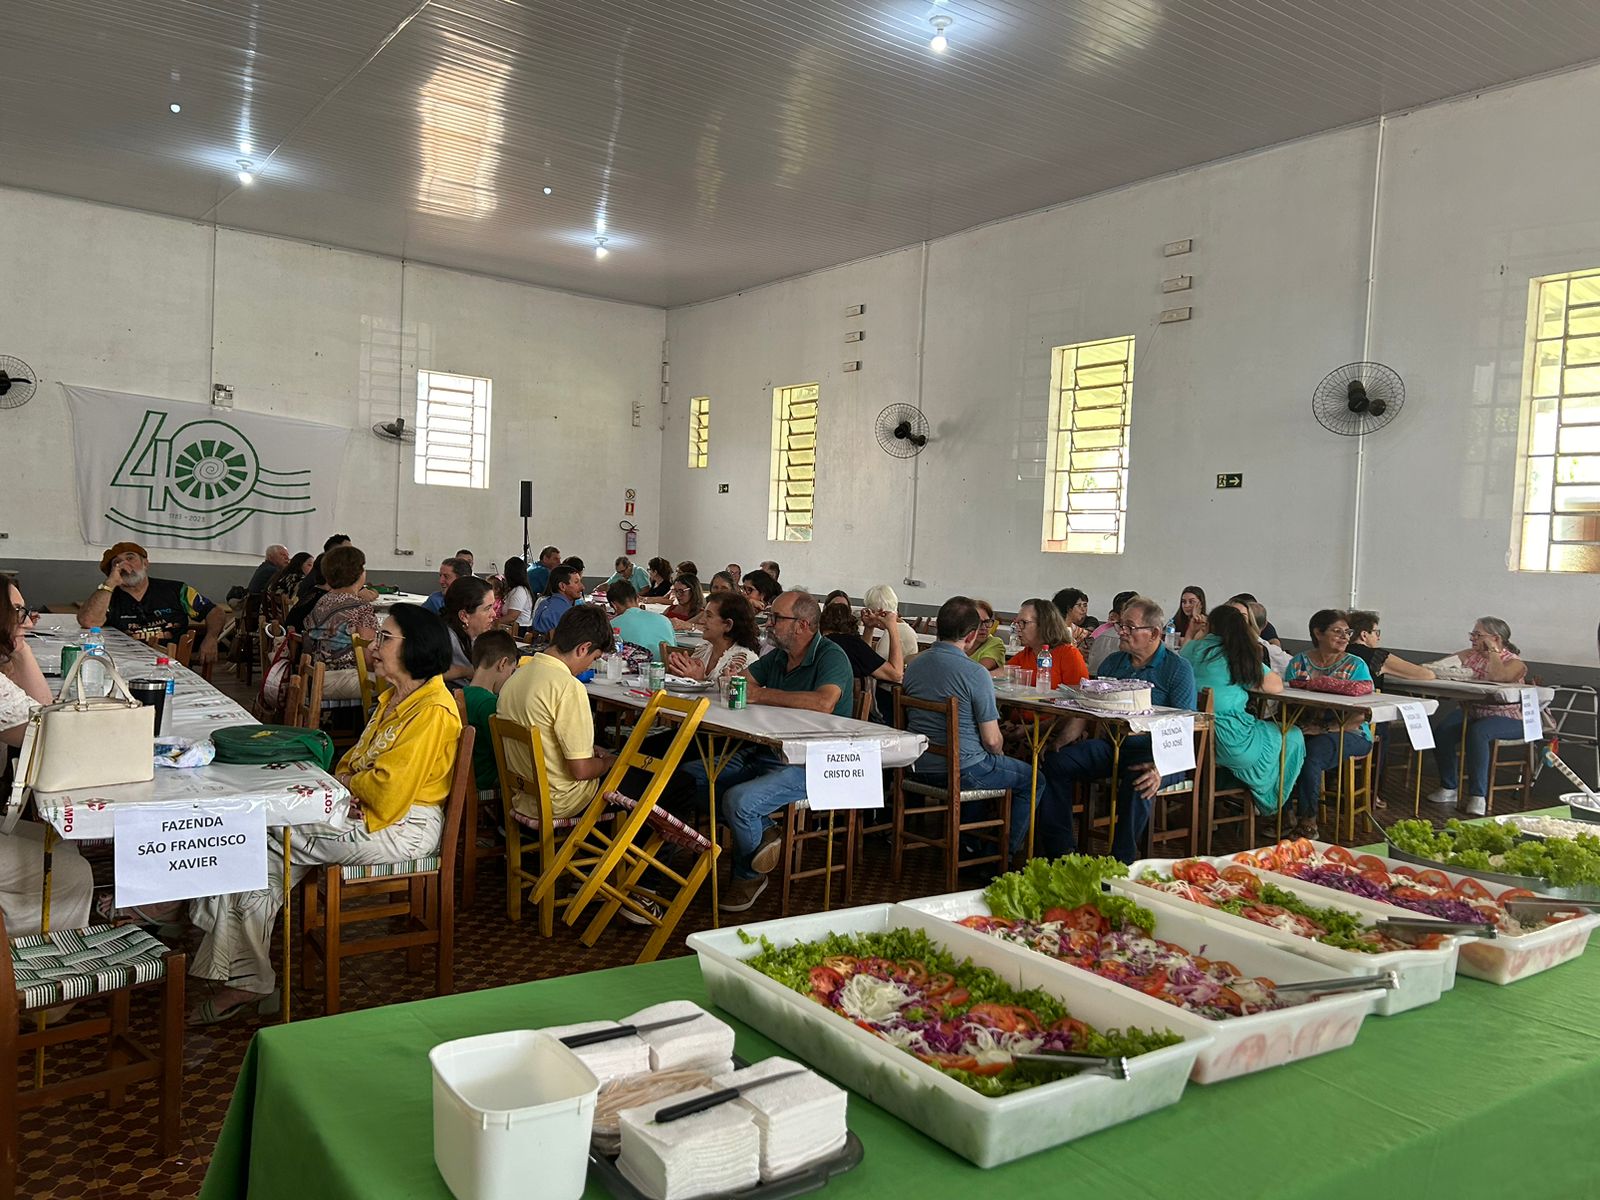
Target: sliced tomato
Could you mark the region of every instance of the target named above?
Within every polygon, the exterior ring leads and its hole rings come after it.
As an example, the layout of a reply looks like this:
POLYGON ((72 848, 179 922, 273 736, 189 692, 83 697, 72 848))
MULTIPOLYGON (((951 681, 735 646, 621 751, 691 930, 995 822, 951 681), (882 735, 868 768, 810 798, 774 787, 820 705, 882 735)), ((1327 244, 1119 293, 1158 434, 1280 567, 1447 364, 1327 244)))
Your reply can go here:
POLYGON ((821 994, 825 996, 829 996, 843 985, 844 978, 838 971, 826 966, 817 966, 810 969, 810 982, 813 995, 821 994))
POLYGON ((1042 923, 1062 923, 1068 920, 1071 910, 1060 906, 1053 906, 1044 910, 1041 916, 1042 923))
POLYGON ((1416 878, 1418 882, 1445 889, 1449 889, 1451 885, 1449 878, 1442 872, 1434 869, 1425 869, 1417 873, 1416 878))
POLYGON ((1213 960, 1211 964, 1213 967, 1235 977, 1240 976, 1240 971, 1236 965, 1227 960, 1213 960))
POLYGON ((1036 1015, 1026 1007, 991 1003, 985 1003, 972 1006, 965 1015, 968 1019, 978 1019, 1004 1032, 1015 1032, 1039 1029, 1040 1023, 1036 1015))
POLYGON ((1355 865, 1355 857, 1352 852, 1341 846, 1335 845, 1329 847, 1324 853, 1324 857, 1331 862, 1341 865, 1355 865))
POLYGON ((1073 1042, 1077 1042, 1090 1034, 1090 1026, 1083 1022, 1069 1016, 1060 1018, 1050 1026, 1050 1032, 1064 1032, 1070 1035, 1073 1042))
POLYGON ((1518 888, 1513 888, 1498 894, 1495 898, 1502 903, 1512 900, 1523 899, 1533 899, 1537 898, 1536 894, 1526 889, 1518 888))
POLYGON ((953 976, 947 973, 940 973, 930 978, 924 988, 924 993, 927 999, 936 999, 945 995, 954 987, 955 981, 953 976))
POLYGON ((1242 866, 1231 865, 1223 868, 1220 874, 1221 879, 1240 888, 1247 897, 1254 897, 1260 894, 1260 880, 1254 871, 1242 866))
POLYGON ((984 915, 974 915, 961 919, 957 924, 983 932, 988 932, 995 929, 1009 928, 1013 923, 998 917, 984 915))
POLYGON ((1390 897, 1396 900, 1415 901, 1427 900, 1431 898, 1428 893, 1416 887, 1404 885, 1397 885, 1390 889, 1390 897))
POLYGON ((949 989, 940 996, 938 1002, 946 1011, 967 1004, 970 1000, 970 993, 968 989, 959 986, 949 989))
POLYGON ((929 1054, 918 1056, 924 1061, 946 1070, 958 1070, 981 1076, 992 1076, 1003 1072, 1010 1064, 1003 1061, 979 1064, 974 1056, 959 1054, 929 1054))
POLYGON ((1395 881, 1388 871, 1381 868, 1366 868, 1359 871, 1360 877, 1379 886, 1388 887, 1395 881))
POLYGON ((1163 994, 1167 988, 1169 981, 1167 971, 1163 968, 1159 968, 1140 979, 1129 981, 1141 991, 1148 995, 1159 996, 1163 994))
POLYGON ((1364 870, 1368 869, 1389 870, 1388 865, 1382 859, 1375 856, 1363 854, 1356 857, 1355 864, 1358 868, 1364 870))
POLYGON ((1219 991, 1214 1002, 1220 1006, 1236 1010, 1242 1008, 1244 999, 1232 988, 1224 985, 1219 991))
MULTIPOLYGON (((1316 853, 1316 849, 1310 840, 1303 837, 1295 839, 1288 843, 1288 849, 1298 859, 1312 858, 1316 853)), ((1329 857, 1332 857, 1331 850, 1329 857)), ((1334 849, 1343 849, 1338 847, 1334 849)))
POLYGON ((1464 899, 1473 900, 1494 901, 1493 893, 1479 881, 1469 877, 1462 880, 1458 883, 1453 884, 1452 889, 1456 895, 1464 899))
POLYGON ((1098 935, 1109 931, 1111 925, 1097 907, 1090 902, 1069 910, 1062 910, 1062 915, 1057 920, 1071 930, 1090 932, 1098 935))
POLYGON ((930 978, 927 966, 920 960, 914 959, 905 959, 898 964, 898 975, 913 983, 924 983, 930 978))
POLYGON ((842 977, 847 979, 856 971, 859 960, 853 956, 833 956, 824 959, 821 965, 836 972, 842 977))
POLYGON ((1217 869, 1210 864, 1197 859, 1190 859, 1177 863, 1173 869, 1173 877, 1198 886, 1206 886, 1214 882, 1220 877, 1217 869))
POLYGON ((856 967, 857 972, 887 979, 894 974, 896 967, 895 963, 891 960, 879 957, 867 957, 859 960, 856 967))

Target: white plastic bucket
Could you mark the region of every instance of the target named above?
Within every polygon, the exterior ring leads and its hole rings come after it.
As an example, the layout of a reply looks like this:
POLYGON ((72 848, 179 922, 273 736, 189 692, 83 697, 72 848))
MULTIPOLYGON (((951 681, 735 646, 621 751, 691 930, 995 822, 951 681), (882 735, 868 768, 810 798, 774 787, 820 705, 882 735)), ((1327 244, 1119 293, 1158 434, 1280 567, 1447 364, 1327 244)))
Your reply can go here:
POLYGON ((485 1035, 442 1043, 429 1053, 433 1074, 434 1161, 456 1200, 521 1200, 529 1194, 529 1180, 538 1180, 539 1200, 577 1200, 584 1191, 598 1080, 576 1055, 556 1039, 529 1029, 485 1035))

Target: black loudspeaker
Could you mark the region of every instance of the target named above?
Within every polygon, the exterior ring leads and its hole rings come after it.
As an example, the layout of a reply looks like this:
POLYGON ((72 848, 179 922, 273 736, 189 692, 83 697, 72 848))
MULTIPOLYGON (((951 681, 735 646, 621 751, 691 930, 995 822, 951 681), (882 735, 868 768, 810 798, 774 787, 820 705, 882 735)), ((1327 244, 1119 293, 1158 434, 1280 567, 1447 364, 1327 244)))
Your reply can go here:
POLYGON ((529 518, 532 514, 532 481, 525 480, 520 483, 520 517, 529 518))

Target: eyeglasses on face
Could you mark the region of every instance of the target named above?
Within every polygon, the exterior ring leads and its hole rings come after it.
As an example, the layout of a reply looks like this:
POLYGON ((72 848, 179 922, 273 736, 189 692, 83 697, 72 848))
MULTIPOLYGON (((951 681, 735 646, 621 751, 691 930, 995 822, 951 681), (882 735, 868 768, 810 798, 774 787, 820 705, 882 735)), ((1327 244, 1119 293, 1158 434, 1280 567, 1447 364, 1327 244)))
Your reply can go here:
POLYGON ((1347 627, 1334 627, 1325 631, 1328 637, 1335 640, 1349 640, 1353 635, 1352 630, 1347 627))
POLYGON ((787 620, 794 621, 798 621, 802 619, 797 616, 771 612, 769 616, 770 621, 775 622, 787 620))
POLYGON ((1136 625, 1124 623, 1114 626, 1120 634, 1129 635, 1141 630, 1145 630, 1155 632, 1160 632, 1159 628, 1151 625, 1136 625))
POLYGON ((380 647, 390 641, 398 642, 404 640, 404 636, 386 629, 380 629, 375 634, 373 640, 373 644, 375 648, 380 647))

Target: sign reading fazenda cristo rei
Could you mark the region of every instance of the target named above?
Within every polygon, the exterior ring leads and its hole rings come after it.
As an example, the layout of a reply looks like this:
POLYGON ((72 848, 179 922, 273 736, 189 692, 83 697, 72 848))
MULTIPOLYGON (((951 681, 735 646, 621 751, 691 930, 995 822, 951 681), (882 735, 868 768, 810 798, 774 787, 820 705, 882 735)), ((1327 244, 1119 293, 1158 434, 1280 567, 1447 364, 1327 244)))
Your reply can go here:
POLYGON ((300 547, 318 544, 335 525, 333 510, 348 431, 338 427, 131 394, 63 385, 73 418, 80 524, 86 543, 102 546, 127 538, 150 546, 231 551, 258 554, 271 542, 300 547))

